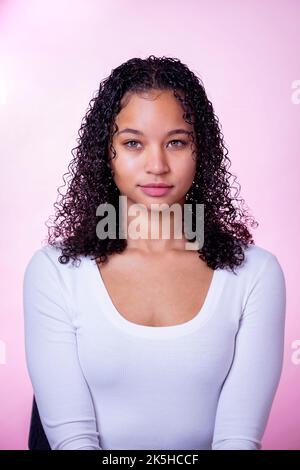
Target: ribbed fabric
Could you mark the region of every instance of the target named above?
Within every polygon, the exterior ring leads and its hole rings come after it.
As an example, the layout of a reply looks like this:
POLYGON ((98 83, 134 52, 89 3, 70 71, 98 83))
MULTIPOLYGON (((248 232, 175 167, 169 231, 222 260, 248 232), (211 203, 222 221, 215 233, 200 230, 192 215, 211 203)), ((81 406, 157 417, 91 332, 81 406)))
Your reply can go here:
POLYGON ((60 249, 48 245, 33 252, 24 272, 23 295, 26 361, 43 427, 52 449, 163 449, 232 449, 259 450, 281 373, 283 360, 286 299, 285 278, 280 264, 274 254, 256 245, 250 245, 245 251, 245 262, 236 269, 236 275, 228 269, 216 269, 202 309, 189 321, 178 325, 162 327, 143 326, 129 321, 116 309, 109 295, 95 261, 82 256, 80 266, 59 263, 60 249))

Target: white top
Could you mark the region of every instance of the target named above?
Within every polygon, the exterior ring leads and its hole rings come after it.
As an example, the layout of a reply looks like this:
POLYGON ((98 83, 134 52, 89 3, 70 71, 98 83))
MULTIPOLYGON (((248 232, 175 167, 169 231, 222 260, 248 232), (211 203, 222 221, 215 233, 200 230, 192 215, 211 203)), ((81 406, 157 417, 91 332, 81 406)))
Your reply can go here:
POLYGON ((202 309, 190 320, 179 325, 156 327, 140 325, 127 320, 115 307, 109 295, 95 261, 81 255, 81 266, 61 265, 58 260, 60 249, 47 245, 34 252, 25 270, 23 290, 26 361, 42 423, 52 450, 105 449, 142 449, 146 450, 223 449, 261 449, 261 442, 282 370, 284 344, 286 289, 284 274, 276 256, 267 250, 251 244, 245 252, 246 263, 236 269, 237 275, 226 269, 216 269, 202 309))

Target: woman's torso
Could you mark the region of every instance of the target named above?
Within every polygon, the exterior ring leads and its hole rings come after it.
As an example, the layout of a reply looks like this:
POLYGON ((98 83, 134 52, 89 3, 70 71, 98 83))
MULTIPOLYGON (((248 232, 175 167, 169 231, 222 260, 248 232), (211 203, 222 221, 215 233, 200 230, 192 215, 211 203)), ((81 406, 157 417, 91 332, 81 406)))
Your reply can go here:
MULTIPOLYGON (((74 344, 74 367, 59 365, 64 372, 61 377, 70 392, 71 405, 76 409, 81 404, 84 415, 91 396, 87 393, 78 399, 78 392, 68 384, 74 384, 82 374, 91 394, 102 449, 211 449, 217 409, 223 384, 233 362, 236 345, 235 341, 244 307, 262 265, 270 255, 264 250, 254 246, 248 250, 246 265, 237 270, 237 276, 225 269, 209 271, 195 253, 189 256, 152 257, 147 264, 136 257, 115 256, 118 261, 102 266, 101 276, 94 260, 83 257, 79 268, 57 262, 59 252, 51 248, 43 248, 35 259, 38 265, 33 265, 34 273, 44 272, 50 286, 55 278, 61 290, 52 291, 54 307, 65 300, 66 312, 61 308, 53 312, 64 316, 64 321, 54 322, 52 328, 44 328, 44 334, 57 334, 62 348, 67 351, 59 356, 62 362, 70 359, 69 350, 74 344), (129 322, 123 315, 131 315, 129 322), (154 328, 149 325, 161 325, 154 328), (77 369, 77 357, 80 365, 77 369), (207 275, 210 271, 212 280, 207 275), (110 289, 110 297, 106 288, 110 289)), ((246 335, 243 340, 244 351, 253 343, 253 330, 261 328, 268 310, 255 315, 248 330, 249 340, 246 335)), ((232 394, 239 389, 241 381, 232 382, 232 394)), ((68 419, 63 408, 60 419, 68 419)), ((31 355, 36 358, 38 347, 31 355)), ((53 340, 46 342, 52 346, 53 340)), ((222 424, 222 415, 218 422, 222 424)))

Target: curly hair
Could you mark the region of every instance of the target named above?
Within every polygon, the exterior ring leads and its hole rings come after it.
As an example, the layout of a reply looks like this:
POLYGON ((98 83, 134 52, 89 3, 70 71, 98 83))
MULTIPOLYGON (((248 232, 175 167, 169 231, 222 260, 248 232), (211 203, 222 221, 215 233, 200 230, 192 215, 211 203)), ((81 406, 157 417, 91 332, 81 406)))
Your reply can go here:
POLYGON ((54 204, 56 215, 52 226, 48 227, 48 236, 46 243, 62 248, 59 263, 66 264, 72 258, 74 263, 81 255, 88 256, 100 263, 106 262, 110 254, 123 252, 128 244, 125 238, 113 238, 99 239, 96 233, 96 226, 99 221, 96 210, 99 204, 109 203, 118 208, 120 192, 114 181, 109 161, 109 148, 115 154, 112 144, 112 137, 118 129, 114 121, 122 106, 121 101, 126 92, 137 93, 154 89, 161 90, 171 90, 180 103, 184 112, 183 117, 186 122, 193 124, 196 141, 196 171, 194 181, 186 196, 186 201, 192 204, 203 203, 205 208, 204 219, 205 237, 202 247, 198 250, 199 256, 211 269, 228 268, 235 273, 234 268, 242 263, 245 257, 243 249, 254 242, 247 225, 257 227, 258 223, 246 212, 244 199, 238 198, 240 186, 233 174, 229 172, 230 162, 221 130, 221 126, 210 101, 207 97, 202 80, 177 58, 150 56, 146 59, 132 58, 114 69, 108 77, 103 79, 95 96, 90 100, 88 109, 81 123, 77 138, 78 146, 72 149, 73 160, 68 165, 69 172, 63 175, 64 184, 58 188, 58 197, 54 204), (70 178, 66 194, 60 193, 60 188, 66 184, 65 175, 70 178), (231 194, 231 189, 235 189, 235 195, 231 194))

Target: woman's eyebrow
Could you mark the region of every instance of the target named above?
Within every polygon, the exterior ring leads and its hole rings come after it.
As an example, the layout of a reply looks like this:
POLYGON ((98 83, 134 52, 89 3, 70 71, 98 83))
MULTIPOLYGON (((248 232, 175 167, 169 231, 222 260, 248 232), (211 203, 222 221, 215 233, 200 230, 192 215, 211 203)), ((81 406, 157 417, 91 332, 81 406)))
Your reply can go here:
MULTIPOLYGON (((126 128, 122 130, 117 132, 117 135, 119 135, 123 133, 130 133, 138 135, 144 135, 143 132, 140 131, 135 129, 130 128, 126 128)), ((175 134, 185 134, 189 135, 191 132, 185 129, 179 128, 177 129, 171 130, 166 133, 167 136, 175 134)))

